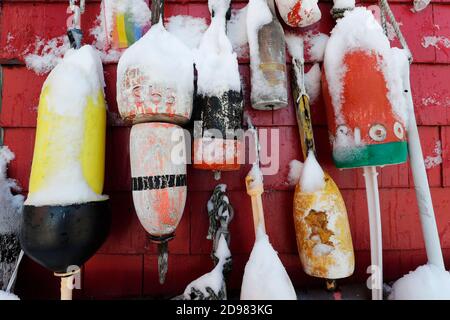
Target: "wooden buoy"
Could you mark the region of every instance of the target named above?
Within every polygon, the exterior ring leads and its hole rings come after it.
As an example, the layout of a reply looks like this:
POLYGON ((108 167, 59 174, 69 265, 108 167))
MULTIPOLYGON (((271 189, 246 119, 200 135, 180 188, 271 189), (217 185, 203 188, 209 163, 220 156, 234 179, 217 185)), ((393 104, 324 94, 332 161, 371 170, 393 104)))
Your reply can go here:
MULTIPOLYGON (((75 267, 81 267, 98 249, 107 237, 110 225, 110 215, 107 197, 103 195, 106 125, 106 109, 103 89, 104 85, 102 63, 95 49, 90 46, 84 46, 79 49, 68 51, 65 57, 52 71, 47 78, 42 89, 39 103, 35 145, 29 187, 29 193, 23 210, 20 240, 24 252, 35 261, 58 274, 66 274, 75 267)), ((71 298, 70 294, 65 290, 62 298, 71 298)))
POLYGON ((186 166, 186 145, 183 129, 173 124, 172 123, 143 123, 134 125, 131 130, 130 141, 130 155, 132 179, 133 200, 137 215, 142 225, 149 234, 151 240, 159 244, 160 254, 160 282, 164 282, 165 274, 167 267, 167 242, 174 237, 174 232, 180 221, 183 214, 187 193, 186 166))
MULTIPOLYGON (((179 124, 187 123, 191 118, 194 87, 194 76, 193 59, 191 50, 173 35, 167 31, 158 16, 156 22, 145 35, 125 51, 119 61, 117 71, 117 100, 120 113, 123 119, 135 123, 154 121, 161 121, 179 124)), ((161 12, 163 7, 163 1, 160 0, 161 12)))

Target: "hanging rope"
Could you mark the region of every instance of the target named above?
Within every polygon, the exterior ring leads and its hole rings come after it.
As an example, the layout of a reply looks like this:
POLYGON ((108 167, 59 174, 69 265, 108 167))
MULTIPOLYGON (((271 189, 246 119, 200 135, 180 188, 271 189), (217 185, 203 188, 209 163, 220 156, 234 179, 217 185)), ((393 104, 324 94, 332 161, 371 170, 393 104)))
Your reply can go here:
POLYGON ((210 223, 207 236, 207 239, 213 240, 212 258, 216 264, 218 261, 214 254, 217 249, 221 235, 223 235, 229 246, 230 240, 230 234, 228 228, 229 223, 230 223, 234 216, 234 210, 230 203, 228 198, 225 193, 226 188, 222 183, 216 186, 210 199, 208 202, 208 214, 210 223))
POLYGON ((85 0, 69 0, 69 8, 73 14, 73 16, 69 18, 67 28, 68 26, 67 34, 71 47, 78 50, 81 46, 83 36, 81 28, 81 14, 83 14, 85 10, 85 0), (79 1, 79 5, 75 4, 79 1), (70 21, 70 26, 69 24, 70 21))
POLYGON ((411 64, 413 60, 411 52, 402 33, 393 13, 389 5, 387 0, 379 0, 379 4, 381 17, 381 23, 384 31, 387 36, 388 30, 386 16, 386 14, 397 36, 402 47, 407 53, 408 59, 411 64))

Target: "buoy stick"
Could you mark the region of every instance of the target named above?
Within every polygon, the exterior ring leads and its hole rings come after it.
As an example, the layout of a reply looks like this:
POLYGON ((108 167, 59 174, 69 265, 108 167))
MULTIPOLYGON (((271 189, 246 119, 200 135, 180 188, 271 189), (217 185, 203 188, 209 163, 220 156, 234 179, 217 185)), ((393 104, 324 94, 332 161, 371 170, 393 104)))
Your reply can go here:
POLYGON ((382 300, 383 277, 382 252, 382 241, 381 220, 379 196, 376 167, 372 166, 368 167, 364 167, 364 174, 368 207, 370 231, 371 262, 371 265, 376 269, 372 269, 371 282, 372 300, 382 300))
POLYGON ((25 251, 21 250, 17 260, 16 263, 15 268, 11 277, 8 283, 6 290, 7 292, 11 292, 12 287, 15 282, 15 280, 17 276, 19 266, 24 254, 24 252, 25 251))
POLYGON ((168 268, 168 241, 163 241, 159 243, 158 244, 158 254, 159 252, 158 259, 158 266, 159 280, 160 284, 164 284, 168 268))
POLYGON ((61 300, 72 300, 73 284, 73 279, 74 275, 69 275, 71 276, 61 277, 61 285, 60 289, 61 295, 61 300))
POLYGON ((425 165, 416 120, 410 85, 409 68, 409 64, 405 64, 404 85, 407 91, 408 117, 408 147, 411 169, 413 177, 415 190, 419 211, 420 220, 423 234, 428 262, 444 270, 445 268, 438 231, 435 216, 425 165))
POLYGON ((254 227, 255 231, 255 235, 257 234, 257 230, 260 224, 263 231, 266 232, 265 225, 264 212, 262 202, 262 194, 264 191, 263 184, 256 186, 250 186, 253 181, 252 177, 248 175, 245 180, 248 195, 251 197, 251 201, 253 217, 254 227))

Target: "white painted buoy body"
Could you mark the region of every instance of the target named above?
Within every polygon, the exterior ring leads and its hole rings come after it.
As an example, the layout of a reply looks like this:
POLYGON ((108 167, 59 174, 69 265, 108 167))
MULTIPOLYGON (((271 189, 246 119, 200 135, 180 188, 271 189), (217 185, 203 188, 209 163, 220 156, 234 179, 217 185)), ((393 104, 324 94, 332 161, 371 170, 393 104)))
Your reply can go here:
POLYGON ((184 210, 187 193, 186 168, 185 156, 186 152, 186 143, 183 129, 174 124, 153 122, 137 124, 132 127, 130 138, 130 153, 132 180, 133 199, 136 212, 142 225, 151 236, 164 238, 172 235, 180 221, 184 210))

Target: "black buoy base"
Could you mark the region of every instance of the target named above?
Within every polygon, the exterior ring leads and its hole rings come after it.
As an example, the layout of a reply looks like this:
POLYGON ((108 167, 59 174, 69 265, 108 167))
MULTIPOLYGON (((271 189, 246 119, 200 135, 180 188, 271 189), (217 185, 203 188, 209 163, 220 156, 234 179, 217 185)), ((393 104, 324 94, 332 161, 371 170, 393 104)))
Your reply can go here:
POLYGON ((21 245, 25 253, 32 259, 43 266, 58 274, 64 274, 82 266, 100 247, 107 238, 111 223, 111 218, 108 199, 104 201, 92 202, 63 206, 24 206, 20 239, 21 245))

